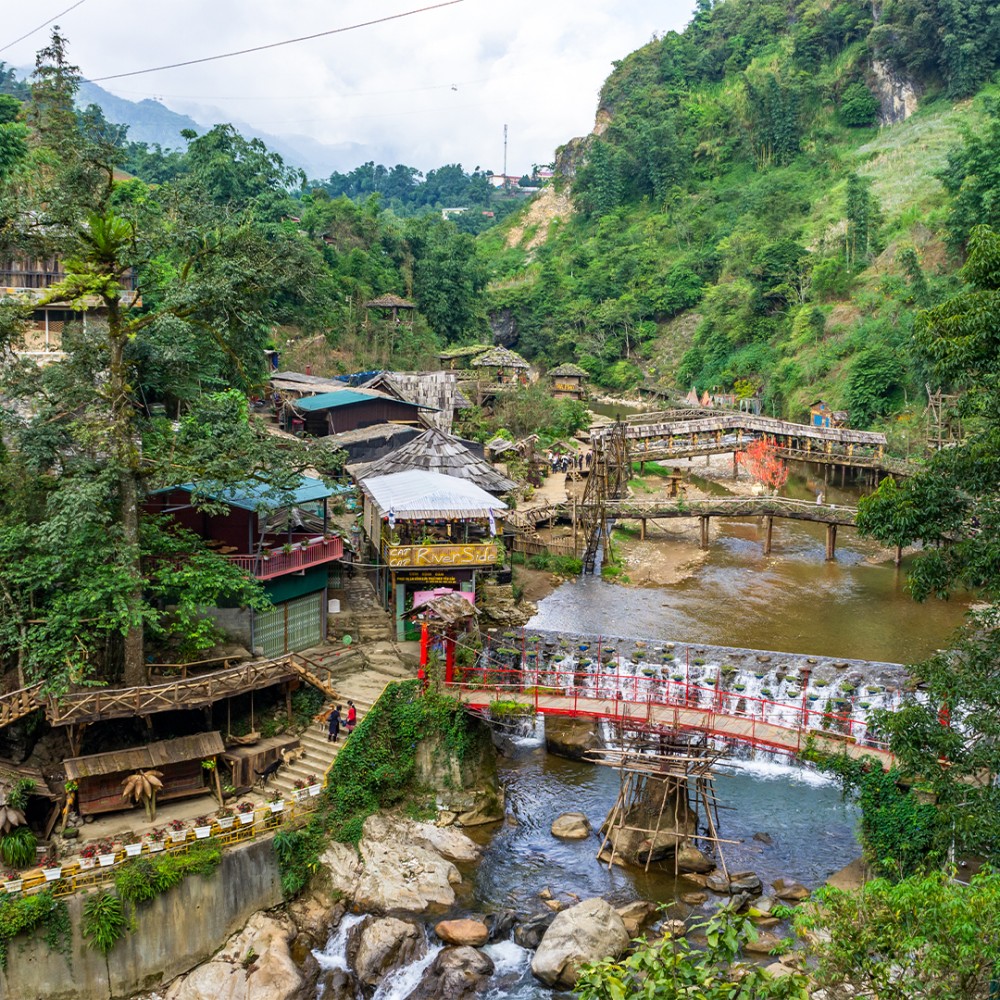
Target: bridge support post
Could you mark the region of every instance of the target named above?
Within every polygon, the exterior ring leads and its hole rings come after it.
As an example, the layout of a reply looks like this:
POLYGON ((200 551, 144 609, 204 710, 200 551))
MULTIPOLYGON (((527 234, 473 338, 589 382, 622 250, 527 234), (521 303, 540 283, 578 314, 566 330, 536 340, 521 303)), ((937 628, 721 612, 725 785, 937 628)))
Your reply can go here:
POLYGON ((699 518, 700 522, 700 547, 706 550, 709 546, 709 516, 702 516, 699 518))
POLYGON ((640 540, 646 540, 646 528, 647 518, 640 518, 640 540))
POLYGON ((897 545, 895 549, 894 564, 897 568, 901 566, 902 556, 902 545, 897 545))
POLYGON ((765 528, 764 551, 764 555, 770 555, 772 547, 773 525, 773 516, 765 516, 765 528))
POLYGON ((733 455, 732 464, 732 477, 734 481, 738 479, 738 471, 739 465, 737 457, 738 453, 734 451, 733 455))
POLYGON ((826 561, 835 561, 835 551, 837 532, 837 524, 828 524, 826 527, 826 561))

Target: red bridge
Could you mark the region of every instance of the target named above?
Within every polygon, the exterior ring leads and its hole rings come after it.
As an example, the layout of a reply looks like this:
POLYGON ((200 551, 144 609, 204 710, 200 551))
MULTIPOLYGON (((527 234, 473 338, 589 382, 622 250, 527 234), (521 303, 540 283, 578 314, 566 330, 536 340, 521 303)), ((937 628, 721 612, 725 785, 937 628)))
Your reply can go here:
POLYGON ((809 738, 823 752, 844 753, 853 758, 872 756, 888 769, 894 760, 887 747, 869 737, 866 724, 847 715, 812 709, 804 691, 800 702, 786 703, 751 697, 719 687, 720 672, 713 687, 621 672, 594 672, 588 669, 559 670, 525 664, 525 669, 494 665, 455 669, 448 687, 471 707, 488 713, 491 701, 516 700, 533 706, 542 715, 580 716, 606 720, 630 728, 696 733, 794 755, 804 748, 809 738))

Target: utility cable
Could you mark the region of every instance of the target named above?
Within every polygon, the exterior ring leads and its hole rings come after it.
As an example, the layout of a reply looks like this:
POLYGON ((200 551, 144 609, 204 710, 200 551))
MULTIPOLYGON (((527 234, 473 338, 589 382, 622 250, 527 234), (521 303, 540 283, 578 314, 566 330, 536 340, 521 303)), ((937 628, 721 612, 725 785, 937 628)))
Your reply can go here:
POLYGON ((375 19, 321 32, 225 53, 138 70, 91 78, 88 82, 95 83, 199 64, 267 50, 300 42, 307 41, 381 24, 465 2, 462 0, 443 0, 443 2, 375 19))
POLYGON ((29 37, 49 24, 82 5, 87 0, 77 0, 77 2, 21 36, 1 47, 0 46, 0 53, 29 37))

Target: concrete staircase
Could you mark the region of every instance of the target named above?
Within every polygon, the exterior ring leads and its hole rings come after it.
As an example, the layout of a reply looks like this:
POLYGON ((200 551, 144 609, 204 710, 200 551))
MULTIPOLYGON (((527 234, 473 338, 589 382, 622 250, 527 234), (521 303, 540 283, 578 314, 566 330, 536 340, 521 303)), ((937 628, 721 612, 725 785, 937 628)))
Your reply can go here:
POLYGON ((349 632, 359 643, 386 641, 393 638, 393 618, 379 603, 376 593, 368 577, 364 575, 357 575, 346 580, 344 604, 341 614, 330 616, 330 636, 338 638, 349 632))

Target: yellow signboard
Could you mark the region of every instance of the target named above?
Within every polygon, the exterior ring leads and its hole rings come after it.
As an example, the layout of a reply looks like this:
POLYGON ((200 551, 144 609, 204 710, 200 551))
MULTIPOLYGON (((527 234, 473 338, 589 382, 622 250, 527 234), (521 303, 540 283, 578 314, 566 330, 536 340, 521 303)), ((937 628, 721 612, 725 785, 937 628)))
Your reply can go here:
POLYGON ((497 547, 493 544, 470 544, 466 545, 429 545, 425 546, 411 545, 386 546, 386 559, 390 568, 453 566, 474 566, 493 565, 497 560, 497 547))

